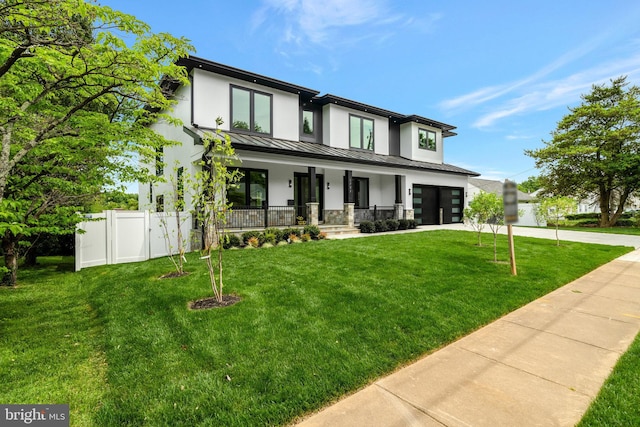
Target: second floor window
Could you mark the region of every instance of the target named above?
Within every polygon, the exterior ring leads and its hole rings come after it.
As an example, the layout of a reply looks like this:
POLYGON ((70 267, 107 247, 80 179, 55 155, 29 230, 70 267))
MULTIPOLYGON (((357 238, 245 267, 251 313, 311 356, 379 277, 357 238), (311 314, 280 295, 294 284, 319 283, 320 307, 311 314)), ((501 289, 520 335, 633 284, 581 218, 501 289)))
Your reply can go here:
POLYGON ((419 148, 429 150, 436 151, 436 133, 425 129, 419 129, 418 134, 419 139, 418 144, 419 148))
POLYGON ((314 134, 314 111, 304 110, 302 114, 303 120, 303 133, 304 135, 313 136, 314 134))
POLYGON ((271 135, 272 111, 272 95, 249 89, 231 86, 231 129, 255 133, 271 135))
POLYGON ((360 149, 374 151, 374 120, 352 115, 350 115, 350 147, 360 149))

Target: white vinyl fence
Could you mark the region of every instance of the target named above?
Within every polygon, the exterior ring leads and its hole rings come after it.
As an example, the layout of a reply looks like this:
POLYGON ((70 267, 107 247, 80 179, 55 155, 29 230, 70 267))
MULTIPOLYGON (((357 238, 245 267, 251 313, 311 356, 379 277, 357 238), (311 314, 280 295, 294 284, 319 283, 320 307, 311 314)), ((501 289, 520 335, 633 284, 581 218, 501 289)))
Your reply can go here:
MULTIPOLYGON (((170 249, 174 254, 178 252, 177 222, 175 213, 151 213, 147 211, 111 211, 87 215, 87 220, 76 227, 84 232, 76 232, 75 239, 75 268, 77 272, 83 268, 101 265, 143 261, 153 258, 168 256, 170 249), (163 218, 167 226, 169 243, 165 237, 165 229, 162 225, 163 218)), ((190 244, 191 214, 182 211, 180 218, 183 239, 187 252, 190 251, 190 244)))

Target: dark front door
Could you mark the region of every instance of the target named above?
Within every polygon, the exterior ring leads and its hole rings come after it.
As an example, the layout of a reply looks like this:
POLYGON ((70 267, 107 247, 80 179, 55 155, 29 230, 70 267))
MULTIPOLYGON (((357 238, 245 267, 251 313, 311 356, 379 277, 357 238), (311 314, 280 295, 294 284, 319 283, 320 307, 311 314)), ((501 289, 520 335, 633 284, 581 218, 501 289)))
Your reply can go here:
POLYGON ((414 217, 417 223, 421 225, 431 225, 457 223, 462 222, 462 210, 464 205, 463 194, 463 188, 449 187, 442 187, 419 185, 414 185, 412 189, 413 195, 414 217))
MULTIPOLYGON (((303 173, 295 173, 294 188, 294 198, 297 209, 297 216, 301 216, 307 221, 307 209, 306 204, 311 201, 309 184, 309 174, 303 173)), ((319 174, 316 174, 316 186, 315 191, 316 201, 319 203, 318 220, 323 220, 322 216, 324 207, 322 190, 323 186, 323 175, 319 174)))
POLYGON ((413 185, 413 195, 414 217, 418 225, 432 225, 439 224, 439 196, 438 187, 425 186, 419 185, 413 185))

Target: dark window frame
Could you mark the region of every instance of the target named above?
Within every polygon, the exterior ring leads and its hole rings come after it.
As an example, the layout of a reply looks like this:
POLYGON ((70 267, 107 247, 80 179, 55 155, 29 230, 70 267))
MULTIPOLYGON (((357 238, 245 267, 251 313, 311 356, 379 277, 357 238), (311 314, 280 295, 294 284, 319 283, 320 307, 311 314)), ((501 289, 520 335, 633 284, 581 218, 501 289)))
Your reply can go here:
POLYGON ((418 128, 418 148, 420 149, 437 152, 437 132, 424 128, 418 128), (429 147, 429 134, 433 134, 433 147, 429 147), (426 132, 426 139, 422 147, 423 143, 421 139, 421 132, 426 132))
POLYGON ((352 182, 354 194, 354 201, 355 205, 354 208, 367 209, 370 205, 370 181, 368 177, 352 177, 352 182), (361 206, 358 204, 359 200, 358 194, 361 189, 361 185, 356 182, 366 182, 366 196, 367 206, 361 206))
MULTIPOLYGON (((267 169, 245 168, 234 168, 241 172, 243 176, 238 182, 238 184, 243 183, 245 187, 244 196, 244 203, 238 206, 234 205, 233 208, 260 208, 263 206, 251 206, 251 196, 250 191, 251 181, 247 182, 250 178, 252 172, 263 173, 265 174, 265 200, 262 202, 268 205, 269 195, 269 172, 267 169)), ((228 201, 228 195, 227 198, 228 201)))
POLYGON ((162 195, 156 195, 156 212, 160 213, 165 211, 165 206, 164 195, 160 194, 162 195))
POLYGON ((156 164, 156 176, 161 177, 159 176, 163 176, 164 172, 164 146, 159 146, 161 147, 156 148, 156 154, 155 158, 156 164))
POLYGON ((230 129, 234 131, 255 135, 268 136, 273 136, 273 94, 236 85, 230 85, 230 129), (249 129, 234 126, 234 119, 233 114, 234 108, 233 97, 234 89, 241 90, 249 92, 249 124, 248 122, 249 129), (266 96, 269 98, 269 132, 263 132, 255 131, 255 94, 266 96))
POLYGON ((353 114, 349 114, 348 128, 349 130, 349 149, 354 150, 359 150, 369 152, 375 152, 375 143, 376 139, 375 134, 375 120, 371 118, 357 115, 353 114), (358 119, 360 123, 360 139, 358 147, 354 147, 352 142, 351 135, 351 124, 352 118, 358 119), (364 148, 365 139, 364 134, 364 120, 372 122, 371 130, 372 128, 372 139, 371 148, 364 148))
POLYGON ((315 121, 316 111, 312 110, 313 109, 303 108, 301 114, 301 136, 314 139, 316 138, 317 130, 315 125, 315 121), (312 117, 311 116, 311 121, 312 131, 309 133, 305 132, 304 125, 304 117, 305 113, 311 113, 312 117))

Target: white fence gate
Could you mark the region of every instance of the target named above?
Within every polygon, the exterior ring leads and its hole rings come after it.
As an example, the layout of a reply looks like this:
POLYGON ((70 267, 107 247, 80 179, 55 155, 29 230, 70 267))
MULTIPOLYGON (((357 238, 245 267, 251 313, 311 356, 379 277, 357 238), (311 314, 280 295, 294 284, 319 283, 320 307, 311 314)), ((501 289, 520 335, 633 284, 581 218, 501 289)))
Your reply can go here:
MULTIPOLYGON (((178 253, 177 221, 175 213, 151 213, 147 211, 105 211, 98 214, 87 214, 87 221, 78 224, 77 228, 83 231, 75 233, 75 271, 88 267, 101 265, 143 261, 168 255, 170 250, 174 253, 178 253), (169 244, 165 236, 165 230, 162 224, 164 219, 169 237, 169 244)), ((191 214, 182 212, 180 216, 181 228, 183 235, 183 241, 187 251, 191 251, 189 234, 191 227, 191 214)))

